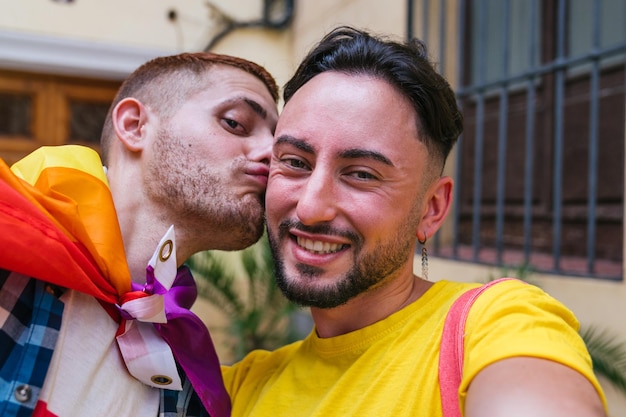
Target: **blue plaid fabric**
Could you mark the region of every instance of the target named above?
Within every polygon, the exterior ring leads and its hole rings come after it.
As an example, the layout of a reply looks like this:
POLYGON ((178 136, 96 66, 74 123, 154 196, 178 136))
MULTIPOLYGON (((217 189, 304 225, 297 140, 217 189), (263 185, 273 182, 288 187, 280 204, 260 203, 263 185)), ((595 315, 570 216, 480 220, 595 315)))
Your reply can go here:
POLYGON ((61 324, 61 318, 64 305, 56 297, 52 288, 43 283, 18 274, 0 270, 0 416, 31 416, 48 369, 61 324), (30 395, 20 393, 26 386, 30 388, 30 395))
MULTIPOLYGON (((63 291, 40 281, 15 273, 0 269, 0 417, 29 417, 33 412, 47 373, 59 332, 64 305, 58 298, 63 291)), ((209 417, 196 393, 181 371, 184 391, 161 390, 159 417, 209 417)))
POLYGON ((159 417, 210 417, 204 408, 197 394, 189 382, 185 377, 180 367, 179 370, 184 379, 182 391, 161 390, 161 402, 159 408, 159 417))

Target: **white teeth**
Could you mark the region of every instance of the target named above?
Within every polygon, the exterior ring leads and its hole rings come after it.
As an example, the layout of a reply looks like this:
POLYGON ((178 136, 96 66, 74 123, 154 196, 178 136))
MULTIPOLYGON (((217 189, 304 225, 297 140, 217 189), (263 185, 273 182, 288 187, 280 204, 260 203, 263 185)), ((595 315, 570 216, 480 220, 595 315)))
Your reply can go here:
POLYGON ((320 254, 331 253, 336 252, 344 246, 342 244, 338 244, 318 241, 314 241, 309 239, 298 237, 297 240, 298 245, 312 252, 320 254))

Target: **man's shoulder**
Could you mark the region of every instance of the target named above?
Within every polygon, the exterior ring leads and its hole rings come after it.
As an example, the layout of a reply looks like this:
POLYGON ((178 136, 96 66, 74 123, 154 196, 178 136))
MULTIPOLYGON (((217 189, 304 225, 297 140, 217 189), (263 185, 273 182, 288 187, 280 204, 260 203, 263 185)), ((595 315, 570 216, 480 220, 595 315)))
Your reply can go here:
POLYGON ((433 287, 430 291, 439 295, 443 298, 454 300, 470 290, 476 290, 473 295, 478 298, 479 293, 481 298, 488 299, 497 298, 501 295, 507 293, 541 293, 542 291, 537 287, 515 278, 502 278, 496 280, 485 282, 469 282, 442 280, 434 283, 433 287))
POLYGON ((264 350, 254 350, 250 352, 241 360, 231 365, 222 365, 222 373, 226 380, 247 378, 252 374, 265 375, 269 375, 282 367, 301 348, 303 341, 298 341, 272 351, 264 350))

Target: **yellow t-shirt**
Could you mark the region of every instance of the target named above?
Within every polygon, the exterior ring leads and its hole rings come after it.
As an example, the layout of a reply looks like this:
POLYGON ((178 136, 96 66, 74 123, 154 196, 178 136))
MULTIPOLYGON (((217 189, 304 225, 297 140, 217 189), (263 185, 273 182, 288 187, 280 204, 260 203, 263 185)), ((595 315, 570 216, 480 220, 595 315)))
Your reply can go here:
MULTIPOLYGON (((272 352, 254 351, 236 365, 223 368, 225 383, 233 402, 233 416, 285 417, 304 416, 356 416, 423 416, 436 417, 442 415, 438 378, 439 347, 445 316, 452 302, 466 290, 477 285, 441 281, 436 283, 420 298, 402 310, 368 327, 340 336, 321 339, 313 332, 305 339, 272 352)), ((601 389, 592 371, 591 362, 584 343, 577 333, 578 323, 573 314, 560 303, 536 287, 516 281, 506 281, 493 287, 481 295, 472 308, 467 321, 463 378, 460 389, 462 407, 469 383, 480 370, 498 360, 513 356, 531 356, 550 359, 565 364, 586 376, 603 396, 601 389)))

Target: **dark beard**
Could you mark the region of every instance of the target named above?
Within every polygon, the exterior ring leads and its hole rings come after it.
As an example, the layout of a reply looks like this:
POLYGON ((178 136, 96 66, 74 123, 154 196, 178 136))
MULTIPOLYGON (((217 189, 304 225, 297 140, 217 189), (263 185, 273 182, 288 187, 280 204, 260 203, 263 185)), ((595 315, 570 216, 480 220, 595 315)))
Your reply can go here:
POLYGON ((279 227, 279 239, 268 230, 268 236, 274 263, 276 283, 287 299, 300 306, 325 309, 334 308, 344 304, 353 298, 383 284, 391 276, 403 266, 411 252, 413 242, 408 239, 404 242, 398 239, 381 248, 377 249, 375 253, 365 255, 359 262, 358 255, 362 247, 362 239, 351 232, 337 232, 326 226, 309 227, 296 222, 283 222, 279 227), (352 243, 351 248, 357 260, 350 270, 345 273, 341 278, 325 286, 315 285, 316 278, 323 274, 324 270, 320 268, 302 264, 295 265, 299 275, 289 279, 283 262, 279 255, 279 241, 283 239, 290 239, 288 230, 293 227, 311 232, 332 234, 348 237, 352 243))

